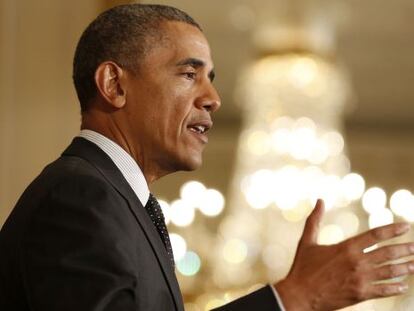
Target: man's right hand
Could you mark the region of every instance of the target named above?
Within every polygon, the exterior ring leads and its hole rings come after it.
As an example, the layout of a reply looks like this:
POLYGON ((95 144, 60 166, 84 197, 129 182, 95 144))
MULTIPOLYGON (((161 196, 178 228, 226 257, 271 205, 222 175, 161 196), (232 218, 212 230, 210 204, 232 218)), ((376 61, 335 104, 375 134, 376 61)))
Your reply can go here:
POLYGON ((414 255, 414 243, 408 243, 385 246, 364 254, 364 249, 383 241, 399 236, 409 231, 410 225, 403 223, 393 224, 373 229, 335 245, 318 245, 317 241, 319 225, 324 211, 324 204, 322 200, 318 200, 315 208, 306 221, 302 237, 299 242, 293 265, 286 278, 274 285, 287 311, 308 311, 313 310, 322 311, 335 310, 370 299, 397 295, 405 293, 408 288, 406 284, 400 281, 395 281, 391 283, 377 283, 377 282, 414 273, 414 260, 403 263, 388 263, 390 261, 414 255))

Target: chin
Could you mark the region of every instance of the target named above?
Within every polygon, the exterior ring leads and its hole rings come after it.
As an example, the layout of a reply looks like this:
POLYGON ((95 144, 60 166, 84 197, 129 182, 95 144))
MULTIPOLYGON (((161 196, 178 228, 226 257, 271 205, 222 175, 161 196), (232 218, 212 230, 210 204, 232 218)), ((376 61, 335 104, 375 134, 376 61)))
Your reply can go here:
POLYGON ((179 171, 193 171, 201 167, 202 163, 202 159, 201 155, 196 155, 198 156, 193 155, 195 156, 187 157, 185 158, 180 160, 177 166, 179 171))
POLYGON ((181 170, 184 171, 193 171, 201 167, 202 163, 202 162, 200 159, 199 161, 195 161, 189 162, 186 163, 181 170))
POLYGON ((170 152, 169 154, 164 156, 163 159, 164 168, 169 174, 174 172, 181 171, 193 171, 201 167, 202 163, 202 150, 186 149, 187 150, 182 150, 174 152, 170 152))

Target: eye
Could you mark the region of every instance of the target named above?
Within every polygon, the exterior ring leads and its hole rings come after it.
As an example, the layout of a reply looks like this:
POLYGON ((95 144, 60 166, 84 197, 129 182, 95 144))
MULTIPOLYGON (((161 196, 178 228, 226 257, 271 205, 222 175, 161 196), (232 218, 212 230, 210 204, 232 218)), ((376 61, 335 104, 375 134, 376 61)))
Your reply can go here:
POLYGON ((196 73, 194 72, 186 72, 182 74, 186 77, 186 78, 190 80, 194 80, 196 77, 196 73))

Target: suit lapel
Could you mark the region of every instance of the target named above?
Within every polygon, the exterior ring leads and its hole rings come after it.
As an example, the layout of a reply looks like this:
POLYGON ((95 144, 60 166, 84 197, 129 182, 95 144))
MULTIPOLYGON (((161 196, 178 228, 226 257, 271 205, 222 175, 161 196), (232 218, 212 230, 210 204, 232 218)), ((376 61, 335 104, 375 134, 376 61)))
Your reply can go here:
POLYGON ((63 153, 63 155, 72 155, 80 157, 86 160, 100 171, 113 186, 126 200, 139 225, 141 226, 156 256, 170 290, 174 299, 176 310, 182 311, 184 310, 181 293, 179 287, 176 277, 164 245, 157 231, 145 209, 119 170, 106 153, 93 143, 80 137, 76 137, 71 144, 63 153))

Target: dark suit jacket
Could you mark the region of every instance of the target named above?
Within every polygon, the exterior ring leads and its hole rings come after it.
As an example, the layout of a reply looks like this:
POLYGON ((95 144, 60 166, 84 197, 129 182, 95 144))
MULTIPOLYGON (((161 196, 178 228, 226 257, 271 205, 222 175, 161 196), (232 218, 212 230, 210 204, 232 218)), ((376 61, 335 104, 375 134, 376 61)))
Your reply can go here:
MULTIPOLYGON (((47 166, 25 191, 0 232, 0 310, 5 311, 50 311, 95 311, 102 310, 119 311, 184 310, 182 299, 177 281, 163 244, 145 209, 111 159, 96 145, 82 138, 76 138, 59 159, 47 166)), ((266 287, 218 310, 278 310, 271 288, 266 287)))

